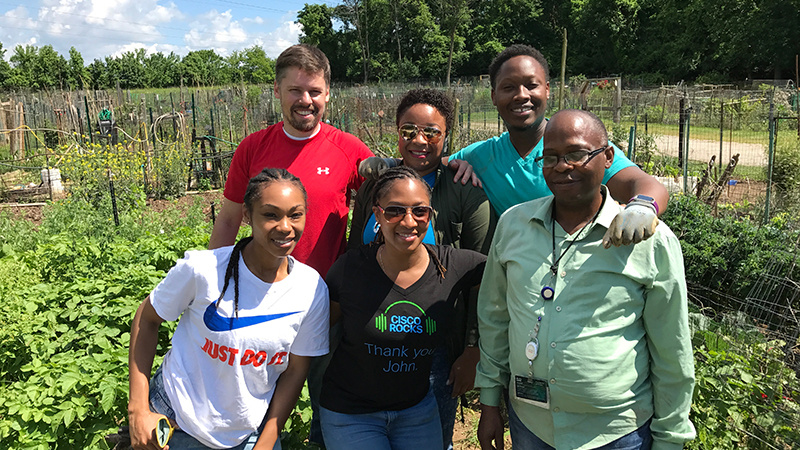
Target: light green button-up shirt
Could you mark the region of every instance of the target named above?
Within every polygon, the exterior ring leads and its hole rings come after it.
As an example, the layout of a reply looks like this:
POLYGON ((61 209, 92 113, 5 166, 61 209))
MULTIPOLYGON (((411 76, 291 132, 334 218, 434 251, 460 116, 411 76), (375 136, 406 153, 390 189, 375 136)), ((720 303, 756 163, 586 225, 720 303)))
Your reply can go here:
POLYGON ((652 417, 653 450, 679 449, 696 435, 689 418, 694 381, 693 355, 688 324, 687 296, 682 253, 678 239, 665 224, 659 223, 655 235, 639 244, 603 249, 601 240, 612 220, 622 209, 608 194, 596 220, 577 235, 567 235, 555 221, 556 260, 573 239, 577 240, 560 260, 556 276, 552 276, 552 196, 520 204, 508 210, 499 220, 481 285, 478 304, 481 355, 475 385, 481 388, 481 403, 495 407, 514 375, 527 376, 529 363, 524 351, 538 318, 542 317, 538 335, 539 353, 532 365, 533 377, 546 379, 550 389, 550 408, 546 409, 511 399, 513 408, 527 428, 557 450, 598 448, 636 430, 652 417), (545 285, 555 289, 554 299, 544 301, 540 292, 545 285))

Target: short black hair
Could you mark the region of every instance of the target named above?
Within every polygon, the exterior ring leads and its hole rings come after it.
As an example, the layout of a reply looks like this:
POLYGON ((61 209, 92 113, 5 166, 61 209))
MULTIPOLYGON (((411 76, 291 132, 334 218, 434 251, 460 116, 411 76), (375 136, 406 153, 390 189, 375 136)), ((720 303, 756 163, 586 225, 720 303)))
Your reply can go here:
POLYGON ((416 104, 426 104, 431 106, 437 110, 445 119, 446 131, 451 127, 454 115, 454 106, 452 101, 448 95, 443 91, 431 89, 414 89, 407 92, 401 99, 396 112, 396 124, 399 126, 400 117, 409 109, 416 104))
POLYGON ((503 63, 512 58, 518 56, 529 56, 538 62, 544 70, 545 77, 545 81, 549 81, 549 66, 545 58, 540 51, 531 46, 522 44, 515 44, 506 48, 495 57, 490 64, 489 69, 490 82, 493 90, 496 85, 496 77, 503 63))

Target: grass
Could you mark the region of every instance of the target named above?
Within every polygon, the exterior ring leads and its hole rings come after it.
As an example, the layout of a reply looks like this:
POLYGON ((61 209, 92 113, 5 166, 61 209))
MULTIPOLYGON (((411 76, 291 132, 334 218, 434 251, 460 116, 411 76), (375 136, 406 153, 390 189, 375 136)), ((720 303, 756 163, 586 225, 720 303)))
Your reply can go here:
MULTIPOLYGON (((762 145, 767 144, 769 136, 766 126, 763 132, 747 130, 724 130, 723 141, 728 142, 754 144, 762 145)), ((714 141, 719 142, 720 137, 719 128, 701 127, 690 125, 690 139, 714 141)), ((648 124, 648 133, 654 134, 675 136, 679 136, 679 127, 676 125, 653 123, 648 124)), ((628 130, 633 125, 633 121, 628 122, 624 121, 620 124, 628 130)), ((644 133, 644 123, 637 123, 637 133, 644 133)))

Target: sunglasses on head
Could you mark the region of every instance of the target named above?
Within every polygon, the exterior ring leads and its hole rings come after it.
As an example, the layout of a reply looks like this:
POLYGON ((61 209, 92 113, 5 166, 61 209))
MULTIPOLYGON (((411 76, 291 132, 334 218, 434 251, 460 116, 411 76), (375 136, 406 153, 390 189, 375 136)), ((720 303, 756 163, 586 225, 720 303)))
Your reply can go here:
POLYGON ((398 129, 401 137, 407 141, 413 140, 420 132, 429 144, 435 144, 439 142, 442 136, 442 131, 437 128, 428 126, 421 128, 414 124, 403 124, 398 129))
POLYGON ((432 210, 430 206, 419 205, 417 206, 409 206, 391 205, 384 208, 378 205, 377 207, 382 213, 385 219, 390 223, 395 223, 401 221, 409 212, 416 221, 428 221, 432 210))

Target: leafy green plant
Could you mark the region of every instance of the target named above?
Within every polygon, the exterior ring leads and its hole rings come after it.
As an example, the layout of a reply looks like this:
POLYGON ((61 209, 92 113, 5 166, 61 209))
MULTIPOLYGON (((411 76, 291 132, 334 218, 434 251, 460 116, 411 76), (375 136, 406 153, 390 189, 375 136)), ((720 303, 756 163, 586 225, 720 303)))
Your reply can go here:
POLYGON ((773 181, 778 189, 784 193, 789 193, 800 190, 800 139, 790 138, 786 140, 779 141, 774 156, 774 161, 772 175, 773 181))
POLYGON ((696 382, 691 415, 697 431, 697 438, 686 446, 690 449, 726 449, 737 448, 760 449, 773 449, 776 444, 790 445, 800 442, 800 432, 790 425, 790 417, 796 417, 800 409, 794 399, 798 397, 798 384, 795 371, 783 363, 785 342, 778 340, 769 341, 758 332, 739 333, 722 330, 720 325, 710 322, 713 326, 695 330, 695 372, 696 382))

